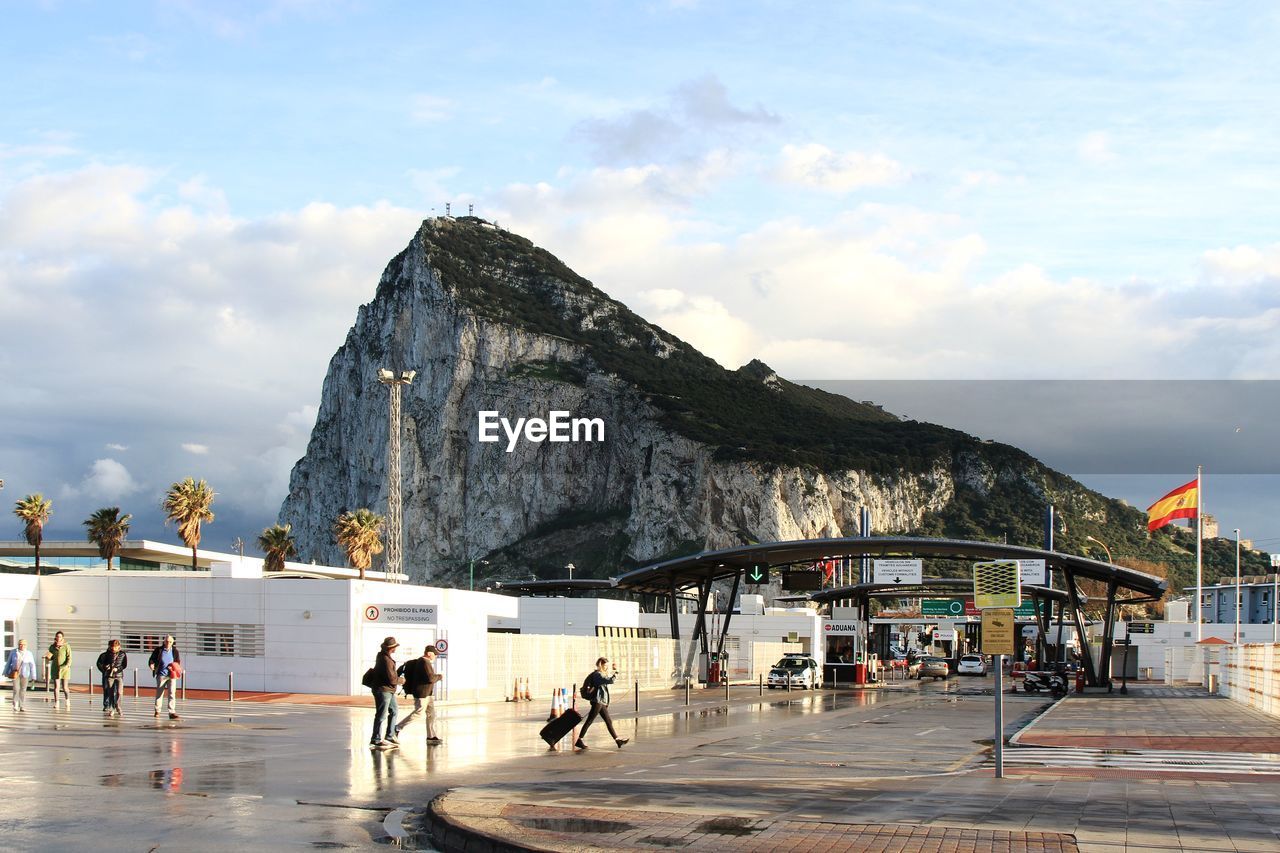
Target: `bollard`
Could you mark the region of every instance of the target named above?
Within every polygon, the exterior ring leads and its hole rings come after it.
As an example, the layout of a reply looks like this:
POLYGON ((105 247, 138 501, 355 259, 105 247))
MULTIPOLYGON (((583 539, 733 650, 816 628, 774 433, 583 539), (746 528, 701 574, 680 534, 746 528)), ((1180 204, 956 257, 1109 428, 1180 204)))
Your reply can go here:
POLYGON ((730 682, 726 672, 724 676, 724 680, 725 694, 726 701, 728 701, 730 697, 730 682))
POLYGON ((759 690, 759 695, 763 697, 764 685, 764 678, 763 674, 758 674, 759 690))
POLYGON ((94 670, 91 666, 88 669, 88 692, 91 699, 94 694, 93 692, 94 688, 93 674, 94 670))
POLYGON ((635 682, 634 694, 635 698, 635 711, 638 716, 639 712, 639 682, 637 679, 635 682))
POLYGON ((228 672, 228 702, 234 702, 233 673, 234 672, 228 672))
POLYGON ((136 700, 139 696, 138 669, 135 667, 133 671, 133 695, 136 700))
POLYGON ((792 688, 791 687, 791 678, 789 674, 786 677, 786 689, 789 694, 792 688))
POLYGON ((180 679, 181 693, 181 698, 185 703, 186 695, 185 676, 185 672, 183 672, 180 679))
POLYGON ((684 702, 685 706, 689 706, 690 702, 690 691, 691 687, 690 678, 687 674, 685 677, 685 700, 684 702))

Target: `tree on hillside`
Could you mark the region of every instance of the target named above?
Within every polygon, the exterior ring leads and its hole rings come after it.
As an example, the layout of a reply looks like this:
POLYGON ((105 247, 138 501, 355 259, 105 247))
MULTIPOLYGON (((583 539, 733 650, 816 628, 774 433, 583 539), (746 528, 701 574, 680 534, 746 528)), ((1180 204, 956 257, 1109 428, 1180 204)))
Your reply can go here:
POLYGON ((105 507, 97 510, 87 519, 83 523, 87 529, 86 538, 97 546, 100 556, 107 560, 107 571, 111 570, 112 560, 119 552, 130 528, 131 514, 120 515, 120 507, 105 507))
POLYGON ((14 514, 24 523, 24 535, 26 540, 34 549, 36 575, 40 575, 40 547, 43 537, 43 528, 51 515, 52 501, 45 499, 41 493, 33 493, 15 502, 14 514))
POLYGON ((182 481, 173 483, 165 496, 162 506, 166 513, 167 519, 176 522, 180 537, 192 551, 192 571, 197 569, 197 548, 201 538, 201 525, 214 520, 214 513, 210 510, 215 494, 204 480, 195 481, 190 476, 182 481))
POLYGON ((297 555, 296 542, 291 532, 291 524, 281 525, 277 523, 263 530, 257 541, 259 548, 265 553, 264 567, 267 572, 278 572, 284 570, 285 561, 297 555))
POLYGON ((343 513, 336 521, 334 531, 336 541, 346 552, 349 563, 359 570, 361 580, 365 580, 365 572, 371 565, 373 556, 383 551, 381 534, 384 518, 366 508, 343 513))

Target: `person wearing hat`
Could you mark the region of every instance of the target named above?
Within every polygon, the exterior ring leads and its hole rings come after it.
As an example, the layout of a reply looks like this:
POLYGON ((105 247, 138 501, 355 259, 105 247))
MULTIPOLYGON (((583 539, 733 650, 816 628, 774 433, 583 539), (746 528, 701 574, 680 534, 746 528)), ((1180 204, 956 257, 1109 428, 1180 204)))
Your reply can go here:
POLYGON ((396 688, 405 681, 397 672, 397 666, 392 655, 399 644, 392 635, 383 640, 373 668, 374 675, 371 687, 375 701, 375 719, 370 746, 377 749, 388 749, 398 747, 399 743, 396 734, 396 723, 398 712, 395 698, 396 688))

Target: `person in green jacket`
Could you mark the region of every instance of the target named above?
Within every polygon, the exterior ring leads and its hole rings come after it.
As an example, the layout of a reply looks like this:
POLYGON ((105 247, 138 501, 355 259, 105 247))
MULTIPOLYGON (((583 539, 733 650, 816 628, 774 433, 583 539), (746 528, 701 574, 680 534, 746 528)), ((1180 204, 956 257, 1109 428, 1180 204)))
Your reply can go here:
POLYGON ((50 664, 50 680, 53 685, 55 711, 58 707, 60 689, 65 700, 67 709, 71 708, 68 684, 71 672, 72 654, 71 648, 66 641, 62 631, 57 631, 55 635, 54 643, 50 645, 44 657, 50 664))

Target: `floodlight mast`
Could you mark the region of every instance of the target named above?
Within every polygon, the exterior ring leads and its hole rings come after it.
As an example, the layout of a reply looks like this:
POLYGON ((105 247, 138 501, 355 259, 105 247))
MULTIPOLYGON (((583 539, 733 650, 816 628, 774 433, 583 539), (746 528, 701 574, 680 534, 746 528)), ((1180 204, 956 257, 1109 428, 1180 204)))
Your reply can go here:
POLYGON ((388 504, 386 557, 384 567, 388 582, 399 582, 403 571, 402 540, 402 523, 400 418, 401 386, 411 384, 416 375, 413 370, 396 372, 383 368, 378 370, 378 382, 388 386, 390 396, 389 419, 389 437, 387 454, 388 504))

